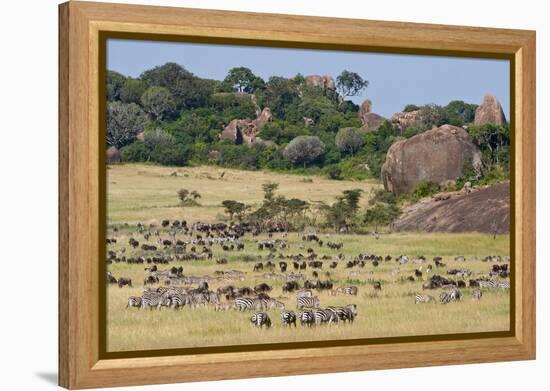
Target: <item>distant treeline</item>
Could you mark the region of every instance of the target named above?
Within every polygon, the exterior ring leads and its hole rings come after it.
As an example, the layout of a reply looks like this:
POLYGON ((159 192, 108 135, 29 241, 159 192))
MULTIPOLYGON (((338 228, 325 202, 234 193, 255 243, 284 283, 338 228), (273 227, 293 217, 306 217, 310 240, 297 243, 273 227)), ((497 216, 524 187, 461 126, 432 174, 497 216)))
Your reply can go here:
POLYGON ((403 111, 421 110, 421 122, 404 130, 386 120, 376 129, 364 130, 358 115, 359 106, 346 98, 359 94, 369 83, 356 73, 345 71, 337 77, 334 88, 325 88, 308 84, 300 73, 292 78, 274 76, 264 80, 245 67, 231 69, 222 81, 199 78, 178 64, 168 63, 143 72, 138 78, 126 77, 114 71, 107 72, 107 146, 114 146, 120 150, 122 161, 133 162, 150 162, 166 165, 210 164, 243 169, 267 169, 325 175, 333 179, 353 179, 378 178, 388 148, 399 138, 407 138, 436 126, 447 124, 458 126, 468 125, 467 129, 484 153, 484 162, 490 167, 497 165, 503 173, 508 172, 509 131, 507 127, 488 125, 477 127, 472 125, 476 105, 454 100, 445 106, 429 105, 420 106, 408 105, 403 111), (258 135, 264 142, 249 145, 220 140, 220 133, 234 119, 254 119, 264 107, 269 107, 273 120, 261 128, 258 135))

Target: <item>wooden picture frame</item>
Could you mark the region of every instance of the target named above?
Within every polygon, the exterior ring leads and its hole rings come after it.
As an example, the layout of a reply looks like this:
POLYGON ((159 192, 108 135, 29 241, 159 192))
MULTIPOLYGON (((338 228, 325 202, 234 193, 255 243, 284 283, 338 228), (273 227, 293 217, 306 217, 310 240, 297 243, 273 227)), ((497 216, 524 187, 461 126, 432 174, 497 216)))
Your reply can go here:
POLYGON ((297 16, 81 2, 71 2, 59 5, 59 381, 60 385, 69 389, 301 374, 535 359, 535 33, 531 31, 297 16), (181 355, 122 358, 104 358, 100 348, 100 325, 105 319, 99 308, 103 287, 99 260, 103 251, 100 210, 105 206, 101 194, 105 190, 100 179, 105 160, 104 149, 100 143, 100 121, 105 108, 100 96, 100 76, 101 46, 106 34, 155 36, 159 40, 241 43, 269 46, 326 48, 365 51, 501 58, 511 59, 515 70, 511 76, 512 106, 510 123, 514 133, 513 196, 515 202, 511 219, 514 223, 511 233, 514 265, 512 272, 513 329, 506 335, 465 339, 455 338, 426 339, 408 343, 407 339, 366 344, 267 350, 200 353, 181 355))

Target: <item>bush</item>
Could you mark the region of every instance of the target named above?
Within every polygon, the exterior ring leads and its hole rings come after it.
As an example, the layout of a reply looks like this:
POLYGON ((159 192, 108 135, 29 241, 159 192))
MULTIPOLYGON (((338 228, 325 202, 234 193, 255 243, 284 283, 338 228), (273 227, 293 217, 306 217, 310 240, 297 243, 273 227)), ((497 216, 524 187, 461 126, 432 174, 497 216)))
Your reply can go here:
POLYGON ((337 165, 331 165, 326 167, 325 166, 325 171, 328 177, 329 178, 335 180, 342 180, 343 178, 342 173, 342 169, 337 165))
POLYGON ((151 151, 150 156, 151 160, 162 165, 173 166, 185 166, 188 161, 190 153, 189 147, 179 144, 175 144, 171 145, 162 145, 151 151))
POLYGON ((293 164, 303 164, 304 168, 308 164, 313 162, 320 158, 325 153, 325 145, 317 136, 298 136, 291 141, 285 148, 283 152, 284 157, 293 164))
POLYGON ((349 154, 353 156, 365 143, 365 131, 356 128, 349 127, 340 129, 336 135, 335 139, 335 143, 340 152, 349 154))
POLYGON ((121 158, 122 162, 147 162, 150 158, 150 151, 141 140, 138 140, 133 143, 124 147, 120 150, 121 158))

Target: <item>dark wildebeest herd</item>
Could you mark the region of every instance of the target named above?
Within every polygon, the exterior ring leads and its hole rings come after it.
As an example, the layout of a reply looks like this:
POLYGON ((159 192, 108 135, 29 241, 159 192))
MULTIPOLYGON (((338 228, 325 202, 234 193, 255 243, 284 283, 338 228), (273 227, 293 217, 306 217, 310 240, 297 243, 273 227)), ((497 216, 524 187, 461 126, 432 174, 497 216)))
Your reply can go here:
MULTIPOLYGON (((473 287, 472 300, 482 300, 482 290, 510 288, 509 257, 489 256, 482 260, 491 264, 486 275, 474 275, 467 267, 447 269, 442 257, 434 257, 431 262, 424 256, 415 257, 368 254, 360 253, 354 256, 341 254, 344 243, 330 240, 330 235, 326 234, 323 241, 317 233, 305 233, 295 250, 286 240, 288 233, 277 226, 264 229, 245 223, 222 223, 208 224, 197 222, 189 226, 185 220, 163 220, 160 225, 139 223, 135 226, 126 225, 111 227, 107 240, 107 266, 118 263, 142 265, 144 272, 142 296, 129 296, 126 308, 156 309, 169 308, 174 309, 211 307, 216 310, 254 311, 249 322, 260 328, 273 326, 267 310, 280 310, 280 323, 285 326, 300 326, 308 327, 326 324, 352 323, 358 315, 358 306, 353 303, 340 306, 321 306, 320 293, 325 292, 330 296, 358 297, 359 287, 355 285, 336 285, 333 276, 334 269, 346 269, 350 277, 356 275, 360 269, 373 270, 383 263, 395 262, 396 266, 391 274, 398 275, 403 264, 414 264, 414 274, 399 277, 401 281, 420 282, 422 291, 440 289, 439 303, 446 304, 463 299, 461 288, 473 287), (210 275, 193 275, 185 273, 185 261, 197 261, 224 266, 210 275), (249 271, 233 270, 229 258, 233 252, 252 264, 249 271), (263 281, 252 286, 242 286, 248 272, 263 281), (245 253, 245 237, 249 247, 252 241, 261 255, 253 256, 245 253), (281 280, 281 291, 278 297, 270 280, 281 280), (294 302, 297 313, 287 308, 289 300, 294 302), (284 295, 295 295, 293 300, 284 295)), ((131 288, 136 282, 125 276, 115 277, 111 271, 106 272, 106 283, 131 288)), ((418 292, 414 297, 415 304, 438 302, 433 296, 418 292)), ((383 290, 383 281, 373 280, 369 283, 374 294, 383 290)), ((464 256, 453 259, 466 266, 468 262, 464 256)))

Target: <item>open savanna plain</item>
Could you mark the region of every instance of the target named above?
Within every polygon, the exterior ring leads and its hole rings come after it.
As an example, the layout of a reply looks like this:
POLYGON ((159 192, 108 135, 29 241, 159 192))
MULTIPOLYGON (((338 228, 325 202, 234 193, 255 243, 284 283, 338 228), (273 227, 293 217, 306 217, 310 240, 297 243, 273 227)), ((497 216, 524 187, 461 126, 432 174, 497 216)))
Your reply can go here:
MULTIPOLYGON (((132 286, 107 285, 107 351, 123 351, 328 340, 467 333, 508 330, 510 326, 510 290, 501 288, 483 289, 481 300, 472 300, 473 288, 468 287, 468 280, 488 275, 495 262, 482 261, 488 255, 509 256, 509 236, 474 233, 453 234, 439 233, 382 233, 377 239, 372 235, 344 234, 318 230, 317 235, 325 243, 322 247, 315 241, 303 241, 303 232, 273 233, 270 239, 265 231, 255 235, 247 233, 237 241, 245 245, 243 250, 224 250, 220 244, 211 245, 212 259, 190 260, 175 260, 157 266, 159 270, 182 266, 184 276, 204 276, 209 278, 209 289, 215 292, 220 286, 252 287, 265 282, 273 288, 268 295, 283 303, 286 309, 297 313, 295 293, 283 293, 282 288, 290 272, 303 274, 304 278, 297 280, 302 287, 304 281, 330 280, 334 287, 357 286, 357 295, 330 295, 328 290, 312 291, 320 300, 320 307, 356 304, 358 311, 353 323, 345 322, 308 327, 282 326, 279 317, 282 309, 266 309, 273 323, 272 328, 256 328, 249 319, 257 311, 216 310, 214 305, 195 307, 149 309, 127 308, 128 296, 142 296, 149 263, 136 264, 120 261, 107 264, 107 269, 116 278, 132 279, 132 286), (422 289, 422 285, 436 273, 452 281, 465 280, 466 288, 459 288, 463 299, 446 305, 439 302, 440 289, 422 289), (310 247, 319 258, 327 256, 321 269, 295 270, 288 256, 307 253, 310 247), (392 257, 391 261, 367 262, 362 266, 347 267, 346 263, 360 255, 372 254, 392 257), (270 251, 258 248, 258 240, 283 240, 289 248, 277 246, 272 259, 268 258, 270 251), (242 280, 216 281, 216 271, 243 271, 242 280), (415 293, 432 295, 436 303, 415 304, 415 293), (255 264, 270 261, 276 265, 275 270, 253 271, 255 264), (446 274, 451 269, 469 270, 472 275, 462 278, 446 274), (395 262, 398 255, 407 255, 410 261, 402 265, 395 262), (328 241, 344 244, 340 250, 328 248, 328 241), (436 267, 432 259, 440 256, 445 266, 436 267), (280 272, 279 261, 288 262, 288 271, 280 272), (420 256, 427 258, 423 265, 412 261, 420 256), (422 276, 414 274, 422 265, 422 276), (339 262, 335 269, 328 266, 333 262, 339 262), (375 283, 380 283, 381 290, 374 289, 375 283), (223 258, 227 260, 226 264, 216 263, 223 258), (434 268, 427 274, 427 265, 434 268), (465 261, 454 259, 462 255, 465 261)), ((158 239, 177 239, 188 242, 195 237, 173 228, 160 226, 162 220, 186 220, 189 227, 197 221, 209 223, 228 222, 220 205, 223 200, 232 199, 258 206, 263 196, 261 185, 267 182, 279 182, 278 193, 310 201, 332 202, 343 190, 361 188, 365 195, 361 202, 365 207, 370 189, 381 186, 375 182, 333 181, 313 176, 306 180, 301 176, 222 169, 209 167, 173 168, 139 165, 115 165, 107 170, 108 238, 115 238, 117 243, 107 244, 107 250, 115 253, 118 258, 130 258, 175 255, 174 247, 158 244, 158 239), (200 206, 181 208, 176 192, 181 188, 196 190, 201 194, 200 206), (157 251, 147 251, 128 245, 130 238, 157 246, 157 251), (149 232, 153 234, 146 240, 143 235, 149 232)), ((147 286, 153 288, 166 286, 162 280, 157 284, 147 286)), ((232 302, 221 295, 221 304, 232 302)), ((197 283, 185 287, 195 288, 197 283)))

